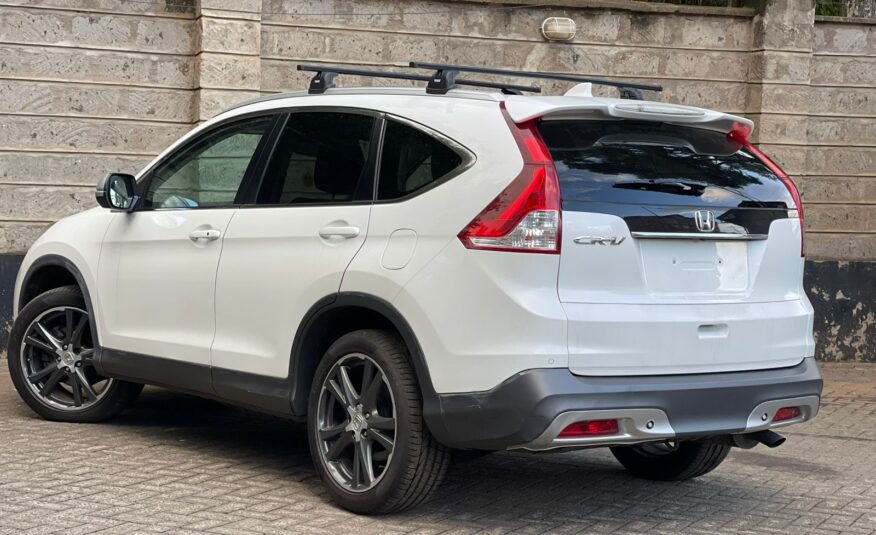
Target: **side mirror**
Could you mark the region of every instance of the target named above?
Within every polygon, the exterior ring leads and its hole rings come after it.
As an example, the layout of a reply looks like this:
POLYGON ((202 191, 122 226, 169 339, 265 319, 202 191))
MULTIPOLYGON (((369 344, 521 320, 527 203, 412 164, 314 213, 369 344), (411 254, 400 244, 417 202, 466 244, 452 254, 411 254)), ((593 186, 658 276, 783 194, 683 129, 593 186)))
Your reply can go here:
POLYGON ((98 204, 102 207, 114 210, 131 211, 135 206, 138 199, 135 193, 135 178, 133 175, 120 173, 110 173, 99 181, 96 190, 96 199, 98 204))

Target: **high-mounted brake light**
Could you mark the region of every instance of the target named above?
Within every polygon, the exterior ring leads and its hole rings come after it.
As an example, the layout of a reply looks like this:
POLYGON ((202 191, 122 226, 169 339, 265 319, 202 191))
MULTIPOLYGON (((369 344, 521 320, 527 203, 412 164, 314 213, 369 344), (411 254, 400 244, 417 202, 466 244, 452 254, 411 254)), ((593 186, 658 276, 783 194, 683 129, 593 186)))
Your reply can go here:
POLYGON ((503 191, 459 233, 458 237, 466 248, 488 250, 558 254, 560 250, 561 228, 561 214, 559 180, 550 153, 538 133, 535 120, 517 125, 512 121, 502 102, 500 108, 524 160, 523 169, 510 185, 503 191))
POLYGON ((751 129, 746 125, 734 124, 733 128, 728 134, 728 138, 739 143, 771 171, 778 176, 788 190, 791 196, 795 206, 796 216, 800 220, 801 232, 801 257, 805 257, 805 238, 803 204, 799 191, 792 179, 770 158, 751 143, 748 138, 751 129))

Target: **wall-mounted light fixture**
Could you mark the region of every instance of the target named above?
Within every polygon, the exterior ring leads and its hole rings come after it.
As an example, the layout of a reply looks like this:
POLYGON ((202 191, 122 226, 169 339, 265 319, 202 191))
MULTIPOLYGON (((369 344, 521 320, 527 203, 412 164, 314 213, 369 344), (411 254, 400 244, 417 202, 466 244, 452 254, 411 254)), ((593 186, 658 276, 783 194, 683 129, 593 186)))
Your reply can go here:
POLYGON ((549 17, 542 22, 541 31, 545 39, 552 41, 568 41, 575 37, 576 31, 576 24, 572 19, 565 17, 549 17))

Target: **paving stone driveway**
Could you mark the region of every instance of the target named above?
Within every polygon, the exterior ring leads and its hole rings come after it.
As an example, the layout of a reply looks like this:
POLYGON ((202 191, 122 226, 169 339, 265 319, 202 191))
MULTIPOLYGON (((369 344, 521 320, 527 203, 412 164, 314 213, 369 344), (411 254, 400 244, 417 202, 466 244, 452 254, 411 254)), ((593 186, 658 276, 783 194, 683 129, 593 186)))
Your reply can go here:
POLYGON ((871 534, 876 530, 876 365, 825 365, 826 387, 825 402, 817 420, 788 432, 789 442, 777 449, 736 450, 713 474, 692 482, 664 484, 640 481, 626 475, 607 452, 599 450, 550 455, 499 453, 455 464, 435 500, 409 513, 379 518, 359 517, 340 510, 328 502, 310 462, 303 430, 285 422, 164 390, 147 389, 134 408, 111 422, 92 426, 42 422, 19 400, 9 380, 4 358, 0 368, 0 533, 84 533, 187 532, 231 534, 250 533, 506 533, 574 533, 578 532, 691 533, 762 532, 871 534))

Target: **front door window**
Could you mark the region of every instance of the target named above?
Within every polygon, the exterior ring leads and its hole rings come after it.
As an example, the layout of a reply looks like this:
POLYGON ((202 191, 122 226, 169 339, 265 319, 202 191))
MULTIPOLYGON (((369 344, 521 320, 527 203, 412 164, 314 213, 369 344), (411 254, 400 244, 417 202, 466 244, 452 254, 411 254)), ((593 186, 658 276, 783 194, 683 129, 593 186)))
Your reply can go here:
POLYGON ((273 119, 269 117, 258 117, 221 127, 201 137, 157 167, 153 173, 143 200, 142 208, 162 209, 171 208, 213 208, 233 205, 241 184, 262 137, 273 119))

